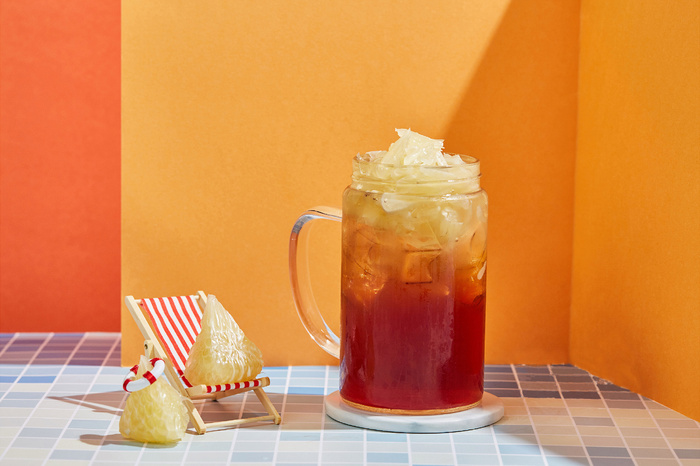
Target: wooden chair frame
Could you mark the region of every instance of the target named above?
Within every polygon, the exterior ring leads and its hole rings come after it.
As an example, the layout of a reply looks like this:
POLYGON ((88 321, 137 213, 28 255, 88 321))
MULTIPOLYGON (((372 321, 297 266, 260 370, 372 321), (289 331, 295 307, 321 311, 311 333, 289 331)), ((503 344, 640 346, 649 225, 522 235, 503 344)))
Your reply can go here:
MULTIPOLYGON (((281 423, 281 417, 263 389, 270 384, 269 377, 258 378, 260 385, 256 387, 235 388, 230 390, 208 393, 207 386, 203 385, 186 387, 164 348, 164 344, 159 337, 151 320, 141 307, 141 300, 130 296, 126 296, 125 303, 138 327, 145 339, 144 346, 146 355, 149 359, 155 357, 163 359, 165 366, 165 375, 170 383, 182 396, 191 421, 197 433, 202 434, 211 428, 238 426, 244 424, 271 420, 277 425, 281 423), (269 415, 205 423, 192 400, 216 400, 233 395, 246 392, 253 391, 269 415)), ((207 299, 203 291, 198 291, 195 301, 203 312, 207 299)))

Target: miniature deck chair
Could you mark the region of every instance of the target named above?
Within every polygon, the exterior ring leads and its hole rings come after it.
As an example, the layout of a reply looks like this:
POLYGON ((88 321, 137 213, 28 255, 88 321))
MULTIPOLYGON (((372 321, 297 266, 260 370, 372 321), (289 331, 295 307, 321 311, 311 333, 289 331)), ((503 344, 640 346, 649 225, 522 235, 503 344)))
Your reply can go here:
POLYGON ((281 417, 262 388, 269 385, 269 378, 265 377, 249 381, 232 384, 209 386, 202 385, 192 386, 183 375, 187 358, 197 336, 201 330, 202 311, 205 307, 207 298, 203 291, 199 291, 197 295, 163 298, 154 298, 134 299, 133 295, 125 298, 126 305, 145 339, 146 357, 151 358, 156 357, 165 360, 165 373, 171 385, 182 394, 191 421, 198 434, 204 434, 208 428, 233 426, 248 423, 271 420, 280 425, 281 417), (252 390, 267 411, 268 415, 248 418, 205 423, 192 400, 210 399, 214 400, 252 390))

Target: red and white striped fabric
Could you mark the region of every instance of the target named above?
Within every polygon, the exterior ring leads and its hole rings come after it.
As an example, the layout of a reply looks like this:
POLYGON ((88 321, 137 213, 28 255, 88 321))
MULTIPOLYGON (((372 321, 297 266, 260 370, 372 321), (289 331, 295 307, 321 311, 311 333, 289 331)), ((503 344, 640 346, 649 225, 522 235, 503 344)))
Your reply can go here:
POLYGON ((242 382, 231 384, 219 385, 211 386, 207 386, 207 393, 211 393, 233 389, 256 387, 261 386, 261 381, 258 379, 250 381, 242 382))
POLYGON ((179 375, 183 375, 186 361, 192 346, 201 330, 201 323, 202 313, 196 302, 196 296, 179 296, 181 297, 158 298, 146 298, 141 300, 140 305, 148 313, 160 340, 165 346, 165 350, 179 375))
MULTIPOLYGON (((145 298, 140 300, 140 305, 148 314, 155 327, 154 329, 165 346, 165 350, 182 380, 187 387, 193 387, 184 376, 185 365, 190 351, 201 329, 202 312, 196 302, 197 296, 186 296, 159 298, 145 298)), ((207 394, 226 390, 261 386, 259 380, 230 384, 207 386, 207 394)))

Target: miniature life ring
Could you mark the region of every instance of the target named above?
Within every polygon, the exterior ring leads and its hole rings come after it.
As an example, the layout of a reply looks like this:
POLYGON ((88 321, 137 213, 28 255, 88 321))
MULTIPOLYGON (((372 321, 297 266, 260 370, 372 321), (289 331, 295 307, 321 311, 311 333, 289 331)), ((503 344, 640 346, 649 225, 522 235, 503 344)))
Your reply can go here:
POLYGON ((165 367, 164 361, 159 358, 154 358, 149 361, 153 365, 153 369, 144 373, 142 378, 134 380, 138 370, 138 364, 132 367, 126 377, 123 384, 123 389, 128 392, 134 392, 148 387, 152 384, 163 374, 165 367))

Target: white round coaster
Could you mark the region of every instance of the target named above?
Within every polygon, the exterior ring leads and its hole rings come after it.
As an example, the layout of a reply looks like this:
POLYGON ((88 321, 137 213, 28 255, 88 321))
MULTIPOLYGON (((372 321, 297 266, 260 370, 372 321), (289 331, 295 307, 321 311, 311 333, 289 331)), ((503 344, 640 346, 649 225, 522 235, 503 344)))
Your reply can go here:
POLYGON ((504 405, 498 397, 485 392, 481 404, 477 407, 454 413, 434 415, 400 415, 371 412, 357 409, 343 402, 337 390, 325 397, 326 414, 337 421, 352 426, 381 431, 408 433, 440 433, 462 431, 484 427, 494 423, 501 419, 504 413, 504 405))

